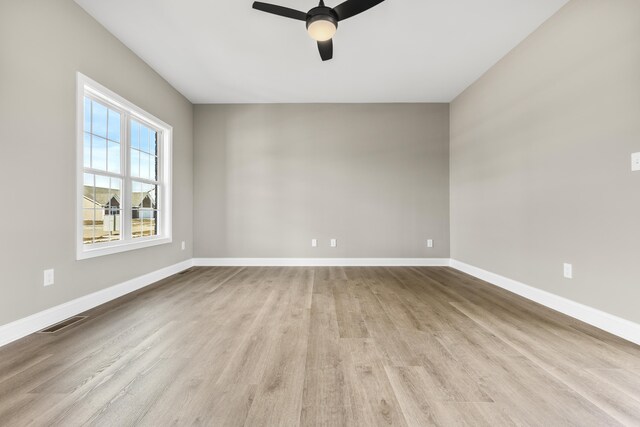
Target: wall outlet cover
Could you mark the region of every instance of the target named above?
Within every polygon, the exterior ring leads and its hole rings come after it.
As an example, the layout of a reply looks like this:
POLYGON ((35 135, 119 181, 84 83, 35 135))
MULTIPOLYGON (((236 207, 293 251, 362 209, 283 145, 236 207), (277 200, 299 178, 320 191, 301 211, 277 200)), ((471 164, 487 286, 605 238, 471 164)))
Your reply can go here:
POLYGON ((640 152, 636 152, 638 153, 633 153, 631 157, 632 165, 632 171, 640 171, 640 152))
POLYGON ((336 246, 337 248, 337 239, 331 239, 330 242, 330 246, 335 248, 336 246))
POLYGON ((43 284, 46 288, 46 286, 50 286, 54 284, 54 269, 46 269, 48 270, 44 270, 43 284))
POLYGON ((312 239, 311 242, 311 246, 313 247, 317 247, 318 243, 318 240, 316 239, 312 239))
POLYGON ((563 268, 564 277, 568 279, 572 279, 573 278, 572 269, 572 264, 564 263, 563 268))

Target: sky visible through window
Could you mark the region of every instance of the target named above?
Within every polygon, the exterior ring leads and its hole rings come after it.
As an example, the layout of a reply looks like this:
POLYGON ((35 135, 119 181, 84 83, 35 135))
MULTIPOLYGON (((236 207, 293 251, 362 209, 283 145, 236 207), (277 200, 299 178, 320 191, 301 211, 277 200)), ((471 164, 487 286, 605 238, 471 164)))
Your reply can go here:
MULTIPOLYGON (((85 167, 97 172, 104 171, 122 178, 86 172, 83 179, 84 187, 83 222, 84 232, 83 241, 88 244, 119 240, 122 221, 120 208, 122 201, 122 185, 126 170, 123 166, 123 149, 127 147, 121 139, 123 114, 97 101, 85 96, 84 101, 83 163, 85 167)), ((151 181, 158 181, 158 135, 156 131, 135 120, 129 119, 128 150, 129 168, 131 179, 131 217, 132 238, 157 235, 157 209, 158 187, 155 183, 136 181, 135 178, 151 181)))

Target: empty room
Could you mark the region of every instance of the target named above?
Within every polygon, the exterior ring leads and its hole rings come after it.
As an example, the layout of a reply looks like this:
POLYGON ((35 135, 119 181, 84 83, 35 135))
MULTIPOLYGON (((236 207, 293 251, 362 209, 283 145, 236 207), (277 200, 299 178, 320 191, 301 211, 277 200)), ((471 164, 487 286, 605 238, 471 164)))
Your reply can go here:
POLYGON ((640 0, 281 0, 0 0, 0 175, 3 204, 0 214, 0 426, 640 426, 640 0))

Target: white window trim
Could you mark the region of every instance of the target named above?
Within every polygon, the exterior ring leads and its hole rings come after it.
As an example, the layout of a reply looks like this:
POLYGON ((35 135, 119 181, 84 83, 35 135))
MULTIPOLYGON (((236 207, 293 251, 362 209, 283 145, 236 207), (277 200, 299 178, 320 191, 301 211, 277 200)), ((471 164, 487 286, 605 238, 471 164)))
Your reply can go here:
MULTIPOLYGON (((77 179, 76 220, 76 259, 80 260, 164 244, 172 243, 172 136, 173 130, 171 126, 133 104, 112 91, 77 71, 76 101, 77 155, 76 163, 77 179), (129 236, 129 228, 123 219, 123 239, 119 241, 100 243, 89 245, 83 244, 83 212, 84 160, 83 156, 84 108, 84 97, 87 92, 93 96, 126 112, 139 121, 150 125, 161 130, 162 139, 159 143, 161 151, 159 168, 163 192, 161 193, 159 209, 161 213, 158 226, 158 236, 144 237, 133 239, 129 236)), ((131 178, 129 174, 125 172, 122 184, 123 197, 131 192, 125 190, 125 186, 129 185, 131 178)), ((128 143, 123 153, 125 165, 128 165, 128 143)), ((125 215, 132 215, 129 211, 125 215)))

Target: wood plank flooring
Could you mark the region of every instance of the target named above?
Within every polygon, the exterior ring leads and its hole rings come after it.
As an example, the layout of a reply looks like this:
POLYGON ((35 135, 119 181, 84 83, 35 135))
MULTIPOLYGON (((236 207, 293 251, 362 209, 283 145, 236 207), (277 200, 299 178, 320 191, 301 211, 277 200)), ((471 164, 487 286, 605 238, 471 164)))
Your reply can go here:
POLYGON ((0 426, 65 426, 88 425, 121 426, 207 425, 224 426, 349 426, 510 425, 565 426, 640 425, 640 347, 449 268, 387 268, 219 267, 195 268, 83 314, 89 317, 54 334, 35 334, 0 349, 0 426))

